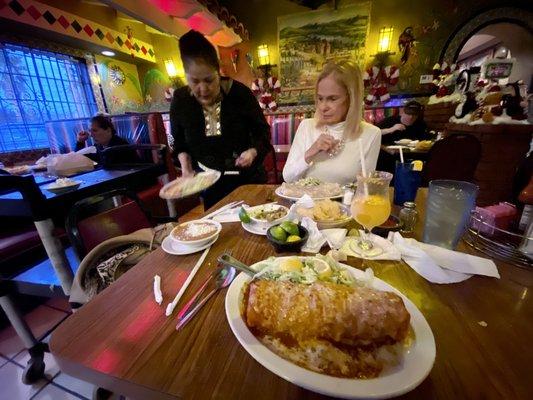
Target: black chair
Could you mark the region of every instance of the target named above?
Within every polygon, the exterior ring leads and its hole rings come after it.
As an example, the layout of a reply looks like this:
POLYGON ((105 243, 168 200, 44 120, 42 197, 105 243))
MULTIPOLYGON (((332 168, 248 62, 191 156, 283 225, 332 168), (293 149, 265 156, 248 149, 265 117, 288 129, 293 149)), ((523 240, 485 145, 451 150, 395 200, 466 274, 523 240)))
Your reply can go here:
POLYGON ((79 259, 82 260, 88 252, 102 242, 110 238, 131 233, 142 228, 152 227, 157 223, 171 222, 173 219, 165 217, 152 217, 139 199, 136 194, 125 189, 118 189, 78 201, 70 209, 65 222, 65 229, 72 245, 79 259))
POLYGON ((443 139, 436 142, 428 153, 428 160, 424 166, 422 182, 423 186, 427 186, 431 180, 441 179, 458 180, 473 182, 475 172, 481 156, 481 143, 476 137, 466 134, 453 134, 443 139))
MULTIPOLYGON (((10 296, 16 291, 15 285, 12 281, 6 280, 0 278, 0 305, 8 319, 30 354, 30 358, 24 370, 22 377, 23 383, 28 384, 35 382, 44 377, 45 366, 44 359, 44 353, 49 352, 48 345, 37 340, 10 296)), ((5 192, 16 191, 20 192, 27 203, 35 222, 39 221, 43 219, 45 214, 41 201, 44 197, 35 181, 33 176, 20 176, 0 175, 0 193, 5 192)))
POLYGON ((119 169, 131 167, 137 167, 141 165, 147 165, 154 164, 161 167, 162 174, 167 173, 166 166, 166 155, 169 148, 163 144, 128 144, 126 145, 122 145, 109 147, 103 150, 101 154, 103 167, 107 169, 119 169))

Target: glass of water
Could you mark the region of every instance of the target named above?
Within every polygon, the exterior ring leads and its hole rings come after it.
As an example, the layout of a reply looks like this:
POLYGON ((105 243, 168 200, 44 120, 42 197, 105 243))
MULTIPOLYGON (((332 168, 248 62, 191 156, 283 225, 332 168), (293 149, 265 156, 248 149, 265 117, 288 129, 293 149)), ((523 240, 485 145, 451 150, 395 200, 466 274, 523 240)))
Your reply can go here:
POLYGON ((478 191, 478 186, 469 182, 448 180, 434 180, 429 183, 429 190, 426 211, 423 238, 423 242, 432 244, 454 250, 466 229, 470 219, 471 212, 474 208, 478 191))

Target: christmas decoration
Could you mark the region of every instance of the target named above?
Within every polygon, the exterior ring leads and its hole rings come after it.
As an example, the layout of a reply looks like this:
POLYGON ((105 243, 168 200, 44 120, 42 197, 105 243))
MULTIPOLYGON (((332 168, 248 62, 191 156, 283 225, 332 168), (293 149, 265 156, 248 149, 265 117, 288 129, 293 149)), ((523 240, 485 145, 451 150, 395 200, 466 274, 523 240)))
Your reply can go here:
POLYGON ((401 64, 404 65, 408 60, 412 49, 416 44, 416 40, 413 31, 413 27, 406 27, 400 35, 398 41, 398 46, 401 53, 402 53, 401 58, 401 64))
POLYGON ((281 91, 281 84, 277 77, 273 76, 269 76, 267 79, 259 78, 255 79, 252 83, 252 91, 256 97, 260 105, 263 110, 269 110, 274 111, 277 109, 277 105, 276 100, 277 96, 281 91))
POLYGON ((445 61, 441 65, 437 63, 433 67, 433 81, 432 83, 434 92, 438 98, 450 95, 455 92, 456 87, 455 86, 458 74, 459 74, 456 64, 448 65, 445 61))
POLYGON ((399 68, 393 65, 382 67, 374 66, 366 70, 363 75, 364 86, 369 90, 368 94, 365 98, 365 104, 370 105, 388 101, 390 98, 389 89, 397 84, 399 79, 399 68))

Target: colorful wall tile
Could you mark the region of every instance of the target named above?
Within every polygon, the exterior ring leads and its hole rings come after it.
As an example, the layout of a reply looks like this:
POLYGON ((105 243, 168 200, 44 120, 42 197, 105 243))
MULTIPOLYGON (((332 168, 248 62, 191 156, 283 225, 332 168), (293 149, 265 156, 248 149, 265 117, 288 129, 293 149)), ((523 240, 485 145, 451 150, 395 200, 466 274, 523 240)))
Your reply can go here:
POLYGON ((40 28, 52 31, 103 46, 149 61, 156 62, 156 57, 152 44, 139 40, 126 34, 109 28, 95 22, 42 3, 32 0, 11 0, 13 1, 0 0, 0 15, 5 18, 40 28))

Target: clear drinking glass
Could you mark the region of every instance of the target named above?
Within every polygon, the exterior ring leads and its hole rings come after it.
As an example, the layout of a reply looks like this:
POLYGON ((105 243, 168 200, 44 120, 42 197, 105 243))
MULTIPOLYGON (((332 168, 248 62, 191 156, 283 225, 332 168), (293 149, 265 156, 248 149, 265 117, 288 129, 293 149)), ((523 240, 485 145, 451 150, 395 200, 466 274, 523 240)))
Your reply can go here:
POLYGON ((474 207, 478 191, 478 186, 469 182, 448 180, 434 180, 429 183, 429 192, 427 202, 425 221, 424 227, 423 242, 432 244, 449 249, 454 249, 467 228, 471 213, 474 207))
POLYGON ((389 184, 393 176, 392 174, 387 172, 376 171, 371 173, 366 177, 359 176, 357 180, 357 188, 351 206, 352 217, 365 228, 365 236, 360 238, 354 251, 366 256, 375 256, 380 254, 384 251, 373 242, 368 235, 374 227, 381 225, 388 219, 391 211, 391 205, 389 197, 389 184))

